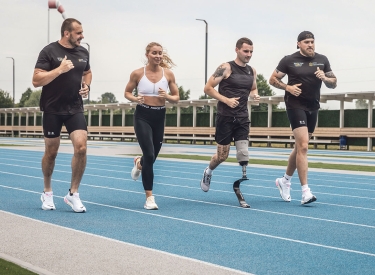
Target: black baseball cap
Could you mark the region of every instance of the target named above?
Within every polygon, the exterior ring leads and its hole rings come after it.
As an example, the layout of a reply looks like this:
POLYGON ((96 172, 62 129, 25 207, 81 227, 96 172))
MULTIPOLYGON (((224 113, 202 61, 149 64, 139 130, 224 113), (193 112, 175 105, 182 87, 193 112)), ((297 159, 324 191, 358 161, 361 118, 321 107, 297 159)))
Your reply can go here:
MULTIPOLYGON (((313 38, 311 39, 315 39, 313 33, 312 33, 309 31, 304 31, 302 32, 298 35, 297 42, 304 41, 302 40, 313 38)), ((298 49, 299 49, 298 45, 297 48, 298 49)))

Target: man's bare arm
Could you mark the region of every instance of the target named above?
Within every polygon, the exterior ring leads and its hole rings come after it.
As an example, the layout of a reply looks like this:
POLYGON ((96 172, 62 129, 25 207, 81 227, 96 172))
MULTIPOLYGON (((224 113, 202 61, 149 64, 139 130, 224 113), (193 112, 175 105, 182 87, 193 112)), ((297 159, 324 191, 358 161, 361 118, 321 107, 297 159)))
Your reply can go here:
POLYGON ((69 71, 74 68, 74 66, 70 59, 69 61, 66 56, 65 56, 60 65, 60 66, 50 71, 46 71, 38 68, 34 69, 34 72, 32 81, 33 85, 35 88, 43 86, 45 86, 51 82, 60 75, 69 71))
POLYGON ((325 72, 326 79, 323 80, 323 81, 325 84, 327 88, 329 88, 333 89, 337 87, 337 79, 333 72, 331 71, 326 73, 325 72))
POLYGON ((276 69, 271 76, 269 80, 269 84, 279 89, 286 90, 287 86, 287 84, 282 81, 282 79, 286 74, 276 69))
POLYGON ((229 76, 231 72, 231 68, 229 64, 228 63, 224 63, 218 67, 213 75, 210 77, 205 86, 204 91, 207 95, 222 102, 226 104, 230 107, 233 108, 237 106, 239 98, 228 98, 225 96, 220 94, 215 88, 220 82, 228 76, 229 76))
POLYGON ((212 75, 214 79, 218 78, 223 77, 224 73, 226 69, 224 66, 224 64, 223 64, 219 66, 216 70, 213 75, 212 75))

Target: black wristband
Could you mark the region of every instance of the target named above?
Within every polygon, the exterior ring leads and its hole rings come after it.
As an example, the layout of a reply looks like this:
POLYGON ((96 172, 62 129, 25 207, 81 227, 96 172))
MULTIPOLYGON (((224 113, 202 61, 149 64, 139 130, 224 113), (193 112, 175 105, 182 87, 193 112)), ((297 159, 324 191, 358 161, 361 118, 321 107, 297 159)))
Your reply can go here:
POLYGON ((86 84, 89 90, 90 92, 90 85, 86 84))

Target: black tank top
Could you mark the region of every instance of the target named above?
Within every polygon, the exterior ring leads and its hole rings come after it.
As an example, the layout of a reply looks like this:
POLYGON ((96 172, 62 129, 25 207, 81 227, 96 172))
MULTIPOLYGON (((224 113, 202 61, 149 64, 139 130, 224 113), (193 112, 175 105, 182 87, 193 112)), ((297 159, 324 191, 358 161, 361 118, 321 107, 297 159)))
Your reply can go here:
POLYGON ((223 79, 219 84, 219 93, 227 98, 240 97, 238 107, 232 108, 220 101, 218 102, 217 107, 217 114, 222 116, 241 117, 248 117, 248 106, 247 108, 248 99, 254 80, 254 74, 251 66, 247 65, 244 67, 237 65, 233 60, 227 63, 229 63, 231 67, 232 73, 227 79, 223 79))

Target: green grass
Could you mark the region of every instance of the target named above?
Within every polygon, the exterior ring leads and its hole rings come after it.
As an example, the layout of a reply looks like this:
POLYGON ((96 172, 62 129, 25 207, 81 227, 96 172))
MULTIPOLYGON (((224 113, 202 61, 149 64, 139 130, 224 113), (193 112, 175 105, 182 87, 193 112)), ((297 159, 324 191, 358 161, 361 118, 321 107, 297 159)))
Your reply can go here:
POLYGON ((347 156, 331 155, 322 155, 308 154, 308 156, 326 157, 329 158, 348 158, 353 159, 351 158, 356 159, 367 159, 371 160, 375 159, 374 157, 370 157, 354 156, 347 156))
MULTIPOLYGON (((359 165, 335 164, 328 163, 314 162, 309 161, 309 168, 333 169, 339 170, 354 171, 371 172, 375 172, 375 167, 371 166, 359 165)), ((169 158, 197 160, 210 161, 211 156, 192 155, 170 154, 159 154, 159 157, 169 158)), ((255 159, 250 158, 250 164, 272 165, 277 166, 282 166, 287 167, 287 161, 277 160, 255 159)), ((225 162, 230 162, 237 163, 237 160, 234 158, 228 158, 225 162)))
POLYGON ((0 258, 0 274, 13 275, 35 275, 38 273, 35 273, 26 269, 23 268, 11 262, 9 262, 0 258))
POLYGON ((6 147, 4 146, 21 146, 23 145, 9 144, 0 144, 0 148, 2 146, 6 147))

